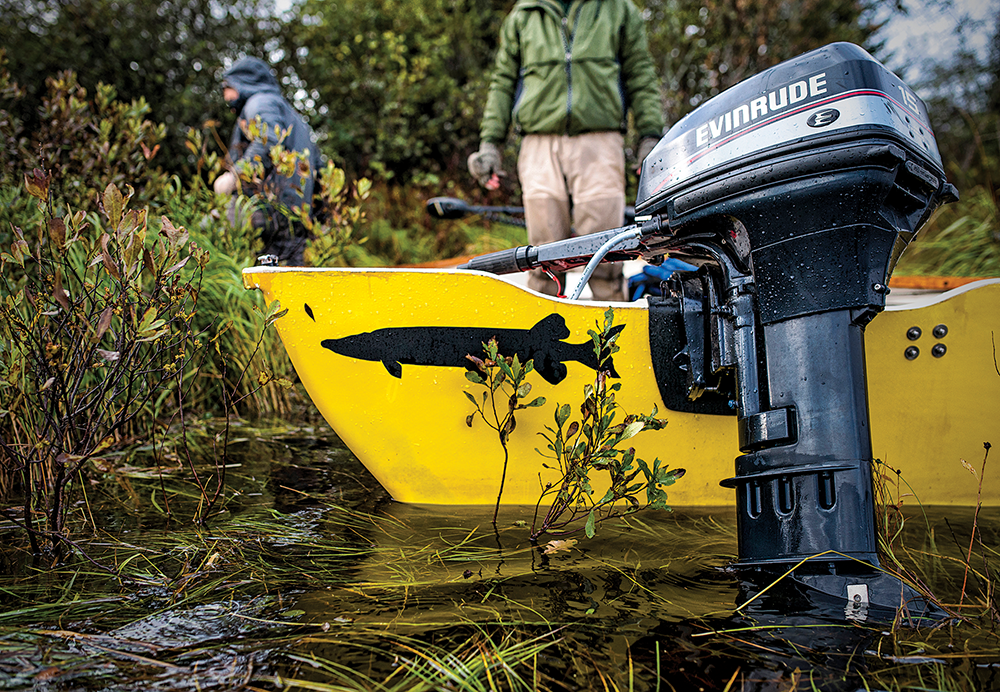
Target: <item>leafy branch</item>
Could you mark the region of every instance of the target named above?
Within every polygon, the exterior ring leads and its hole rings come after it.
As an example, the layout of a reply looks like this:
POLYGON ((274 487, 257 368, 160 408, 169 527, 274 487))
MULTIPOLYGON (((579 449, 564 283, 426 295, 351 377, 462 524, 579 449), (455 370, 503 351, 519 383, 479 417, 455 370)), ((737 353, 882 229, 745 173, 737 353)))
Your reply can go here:
POLYGON ((86 465, 112 446, 140 435, 172 392, 180 393, 181 377, 198 356, 204 336, 193 324, 207 254, 189 242, 187 231, 162 218, 156 238, 147 240, 147 211, 128 208, 134 190, 109 184, 98 198, 105 224, 91 223, 81 210, 56 214, 50 173, 36 168, 25 176, 25 189, 37 202, 41 219, 32 233, 15 226, 9 252, 0 253, 0 334, 7 349, 0 387, 5 404, 0 414, 0 473, 11 485, 19 484, 25 499, 21 521, 38 553, 37 535, 48 537, 54 549, 61 546, 71 484, 83 478, 86 465), (41 513, 47 531, 36 533, 34 512, 41 513))
POLYGON ((517 355, 506 357, 499 353, 496 339, 492 338, 484 346, 485 360, 470 354, 466 356, 476 368, 465 373, 468 380, 485 388, 481 403, 468 391, 463 392, 477 410, 466 418, 467 425, 471 428, 477 415, 491 428, 497 432, 504 454, 503 470, 492 523, 495 528, 510 455, 506 442, 516 426, 515 411, 545 405, 545 397, 538 397, 524 405, 520 402, 530 394, 531 384, 526 381, 526 377, 534 368, 533 361, 529 360, 522 365, 517 355), (506 406, 501 403, 498 407, 498 391, 502 400, 506 398, 506 406))
POLYGON ((599 524, 610 519, 627 515, 644 508, 667 509, 665 488, 685 474, 683 469, 669 469, 656 458, 651 467, 643 460, 636 457, 634 448, 622 449, 618 446, 645 430, 660 430, 668 423, 658 418, 655 404, 650 415, 628 414, 620 423, 614 422, 619 408, 615 397, 622 383, 609 384, 612 358, 620 349, 616 342, 622 330, 613 330, 614 310, 609 308, 598 331, 588 330, 599 363, 594 382, 584 387, 585 399, 580 407, 581 419, 570 422, 572 409, 569 404, 557 405, 554 413, 555 427, 546 426, 547 433, 538 433, 547 440, 548 454, 536 449, 541 455, 554 461, 555 465, 545 467, 559 469, 560 481, 545 486, 539 499, 532 525, 531 538, 536 541, 543 534, 564 535, 580 530, 569 526, 585 517, 583 529, 587 537, 593 537, 599 524), (594 472, 607 472, 611 485, 600 499, 595 499, 591 478, 594 472), (542 520, 538 521, 539 509, 548 498, 552 502, 542 520), (645 493, 645 503, 638 498, 645 493))

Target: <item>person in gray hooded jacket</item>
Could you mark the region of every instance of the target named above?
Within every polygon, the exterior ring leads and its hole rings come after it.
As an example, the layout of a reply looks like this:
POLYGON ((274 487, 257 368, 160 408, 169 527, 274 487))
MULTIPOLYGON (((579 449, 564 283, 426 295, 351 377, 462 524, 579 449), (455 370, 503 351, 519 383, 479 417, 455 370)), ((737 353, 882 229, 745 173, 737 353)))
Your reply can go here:
POLYGON ((231 109, 239 115, 232 134, 228 154, 228 170, 215 180, 214 189, 219 194, 263 194, 251 220, 252 226, 257 229, 264 243, 264 254, 276 255, 282 263, 294 266, 302 265, 307 235, 305 227, 296 219, 305 208, 311 216, 311 205, 317 174, 322 162, 311 128, 282 95, 279 85, 266 62, 254 57, 238 59, 223 75, 223 97, 231 109), (309 164, 308 170, 298 165, 291 176, 284 175, 274 167, 269 152, 271 147, 277 144, 276 127, 289 133, 282 143, 286 150, 299 152, 309 164), (238 161, 252 162, 256 160, 264 166, 263 189, 248 190, 236 171, 238 161), (251 138, 246 127, 259 116, 263 124, 261 135, 251 138))

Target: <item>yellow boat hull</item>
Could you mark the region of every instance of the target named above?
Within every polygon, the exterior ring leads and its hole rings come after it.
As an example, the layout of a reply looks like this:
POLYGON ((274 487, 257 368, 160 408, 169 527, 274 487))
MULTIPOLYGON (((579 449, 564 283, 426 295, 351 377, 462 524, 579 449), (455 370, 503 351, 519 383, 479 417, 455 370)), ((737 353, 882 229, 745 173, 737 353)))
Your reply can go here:
MULTIPOLYGON (((414 363, 399 351, 395 338, 375 344, 376 356, 345 355, 336 348, 359 334, 403 334, 383 330, 424 327, 419 348, 434 351, 433 330, 465 329, 471 335, 502 329, 531 331, 559 316, 569 331, 564 344, 583 344, 601 320, 608 305, 548 298, 488 274, 464 271, 380 269, 303 269, 258 267, 244 270, 245 287, 262 290, 268 303, 277 300, 288 312, 275 326, 307 392, 332 428, 396 500, 432 504, 494 504, 497 498, 505 457, 496 433, 478 418, 470 428, 465 421, 474 408, 463 392, 481 396, 482 388, 466 380, 464 368, 414 363)), ((1000 278, 967 285, 917 306, 886 309, 866 329, 866 356, 874 455, 900 471, 922 504, 1000 505, 1000 475, 987 467, 982 486, 963 465, 963 459, 978 470, 983 464, 985 442, 999 442, 1000 378, 994 358, 994 333, 1000 333, 1000 278), (914 325, 923 333, 915 342, 906 335, 914 325), (903 355, 911 345, 920 350, 913 360, 903 355), (947 326, 947 335, 934 336, 937 325, 947 326), (941 356, 931 354, 938 343, 947 349, 941 356)), ((736 417, 670 411, 664 406, 651 365, 648 313, 644 302, 615 304, 615 325, 623 325, 614 362, 622 387, 616 400, 626 413, 649 413, 655 405, 669 424, 661 431, 644 431, 630 441, 640 458, 686 469, 684 478, 667 490, 672 506, 732 505, 735 491, 721 487, 719 481, 734 475, 734 458, 739 455, 736 417)), ((563 378, 533 372, 531 397, 545 396, 546 405, 521 411, 508 443, 509 459, 502 503, 534 505, 544 484, 557 479, 536 449, 545 450, 545 440, 537 434, 553 424, 555 404, 572 404, 575 413, 595 370, 582 363, 568 359, 563 378)))

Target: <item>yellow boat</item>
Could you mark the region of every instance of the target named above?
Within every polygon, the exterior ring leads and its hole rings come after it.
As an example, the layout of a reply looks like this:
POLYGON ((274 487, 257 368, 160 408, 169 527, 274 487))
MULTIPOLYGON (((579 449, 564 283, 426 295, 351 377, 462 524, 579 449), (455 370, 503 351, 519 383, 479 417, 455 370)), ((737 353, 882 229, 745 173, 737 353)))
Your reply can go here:
POLYGON ((538 452, 559 404, 578 410, 599 366, 588 333, 603 324, 606 304, 546 297, 495 277, 537 268, 556 273, 586 265, 580 286, 601 261, 680 259, 685 264, 654 286, 663 295, 614 306, 618 352, 600 368, 622 384, 615 397, 623 415, 657 412, 669 422, 628 439, 639 458, 687 471, 668 491, 670 505, 736 506, 739 567, 752 582, 766 583, 765 573, 793 571, 798 584, 861 608, 927 607, 927 601, 878 569, 873 473, 882 472, 899 497, 910 491, 926 504, 1000 505, 1000 481, 983 462, 999 428, 1000 380, 994 336, 1000 327, 1000 280, 981 281, 907 307, 887 309, 890 278, 902 252, 938 206, 959 197, 945 175, 925 107, 911 90, 858 46, 838 42, 775 66, 711 99, 676 123, 643 161, 633 223, 601 233, 477 256, 454 271, 249 268, 244 282, 289 310, 276 326, 309 394, 337 433, 396 499, 419 504, 493 504, 504 477, 502 502, 533 505, 558 475, 538 452), (495 336, 502 354, 534 362, 529 396, 546 398, 545 405, 521 410, 507 442, 508 464, 497 433, 472 415, 481 387, 466 378, 465 366, 495 336))
MULTIPOLYGON (((508 444, 510 455, 502 503, 534 504, 554 472, 543 467, 545 440, 537 434, 552 424, 556 403, 578 406, 596 371, 580 355, 591 347, 587 331, 597 328, 608 305, 546 297, 487 273, 471 271, 404 269, 327 269, 256 267, 244 270, 244 284, 289 310, 275 325, 304 386, 326 421, 394 498, 402 502, 437 504, 493 504, 496 500, 505 458, 496 433, 478 419, 470 429, 465 420, 474 409, 465 394, 483 391, 465 378, 464 354, 482 355, 481 343, 497 332, 520 333, 549 350, 549 364, 530 376, 532 395, 546 397, 545 406, 522 410, 508 444)), ((1000 476, 987 466, 981 489, 965 462, 980 472, 987 442, 1000 442, 1000 379, 993 346, 1000 331, 1000 279, 987 279, 883 311, 865 329, 865 351, 874 456, 901 472, 902 489, 926 504, 1000 505, 1000 476)), ((736 493, 719 482, 733 475, 735 457, 740 454, 735 416, 674 411, 663 401, 651 364, 649 313, 645 301, 614 304, 615 324, 623 326, 613 364, 623 386, 616 399, 626 413, 650 413, 655 406, 668 423, 661 431, 644 431, 630 441, 640 458, 686 469, 686 475, 667 491, 671 506, 732 506, 736 493)))

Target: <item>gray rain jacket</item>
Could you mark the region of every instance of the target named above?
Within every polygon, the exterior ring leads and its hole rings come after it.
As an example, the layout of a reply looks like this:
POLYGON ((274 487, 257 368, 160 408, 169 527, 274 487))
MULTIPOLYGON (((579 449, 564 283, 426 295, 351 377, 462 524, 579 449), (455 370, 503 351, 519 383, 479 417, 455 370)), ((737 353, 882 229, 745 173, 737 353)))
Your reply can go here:
POLYGON ((314 140, 312 129, 283 97, 278 82, 265 62, 255 57, 245 57, 237 61, 224 75, 224 85, 234 87, 239 93, 238 99, 229 105, 238 112, 238 120, 230 141, 230 156, 234 162, 241 160, 251 161, 259 157, 265 169, 265 185, 273 190, 280 204, 290 209, 301 207, 303 203, 311 204, 316 175, 322 163, 318 148, 314 140), (290 178, 279 174, 273 167, 268 151, 277 143, 274 133, 275 126, 283 130, 290 128, 287 138, 283 142, 284 149, 298 151, 309 161, 310 173, 304 177, 299 170, 290 178), (266 144, 262 141, 249 139, 240 124, 254 120, 258 115, 265 124, 269 138, 266 144))

